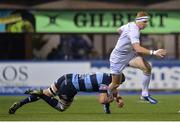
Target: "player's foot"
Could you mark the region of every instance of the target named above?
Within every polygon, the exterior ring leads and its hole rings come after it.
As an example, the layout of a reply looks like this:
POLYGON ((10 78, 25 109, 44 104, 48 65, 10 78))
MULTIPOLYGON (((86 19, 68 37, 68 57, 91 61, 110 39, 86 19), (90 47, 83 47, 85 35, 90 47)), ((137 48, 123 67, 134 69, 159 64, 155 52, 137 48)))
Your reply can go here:
POLYGON ((37 95, 42 95, 43 94, 43 90, 33 90, 30 89, 26 90, 24 94, 37 95))
POLYGON ((157 104, 158 103, 157 100, 156 100, 149 95, 150 96, 141 96, 140 99, 144 101, 147 101, 152 104, 157 104))
POLYGON ((20 109, 20 103, 17 103, 17 102, 13 104, 9 109, 8 113, 10 114, 14 114, 19 107, 20 109))
POLYGON ((111 114, 110 108, 110 104, 108 103, 107 103, 103 105, 104 109, 104 112, 107 114, 111 114))

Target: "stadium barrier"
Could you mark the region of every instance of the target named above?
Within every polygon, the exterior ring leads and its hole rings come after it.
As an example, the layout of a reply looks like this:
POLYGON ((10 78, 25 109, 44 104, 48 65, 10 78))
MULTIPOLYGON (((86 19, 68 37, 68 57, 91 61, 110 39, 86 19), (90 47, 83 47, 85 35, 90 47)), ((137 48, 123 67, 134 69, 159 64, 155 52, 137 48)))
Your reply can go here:
MULTIPOLYGON (((107 61, 89 61, 77 62, 73 61, 71 62, 0 62, 0 94, 21 94, 23 93, 25 89, 32 88, 42 88, 47 87, 52 83, 56 81, 61 75, 69 73, 85 73, 100 72, 104 72, 109 73, 109 62, 107 61)), ((180 89, 180 62, 178 61, 153 61, 149 62, 153 65, 152 76, 152 80, 150 84, 150 88, 153 89, 157 90, 161 89, 166 90, 176 90, 180 89)), ((123 72, 125 73, 126 77, 126 81, 121 87, 121 89, 128 90, 137 90, 141 89, 141 78, 142 72, 139 70, 129 67, 127 67, 123 72)))

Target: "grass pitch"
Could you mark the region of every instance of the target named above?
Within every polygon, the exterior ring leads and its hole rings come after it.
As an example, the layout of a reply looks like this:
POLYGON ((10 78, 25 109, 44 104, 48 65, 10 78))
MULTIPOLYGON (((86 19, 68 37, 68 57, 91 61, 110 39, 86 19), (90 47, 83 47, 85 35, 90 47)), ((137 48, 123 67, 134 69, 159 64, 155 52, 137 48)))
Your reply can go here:
POLYGON ((117 108, 115 103, 111 103, 111 110, 112 114, 104 114, 103 110, 102 105, 99 104, 97 100, 97 96, 76 96, 74 102, 71 107, 64 112, 59 112, 56 110, 52 108, 44 102, 45 101, 40 100, 36 102, 28 104, 24 106, 18 110, 16 112, 14 115, 9 115, 8 112, 9 107, 16 101, 18 101, 26 97, 27 96, 0 96, 0 121, 142 121, 176 121, 180 121, 180 111, 179 114, 180 108, 180 95, 154 95, 153 97, 157 98, 157 99, 159 103, 155 105, 139 101, 139 95, 126 95, 128 96, 123 96, 125 102, 125 106, 122 108, 117 108))

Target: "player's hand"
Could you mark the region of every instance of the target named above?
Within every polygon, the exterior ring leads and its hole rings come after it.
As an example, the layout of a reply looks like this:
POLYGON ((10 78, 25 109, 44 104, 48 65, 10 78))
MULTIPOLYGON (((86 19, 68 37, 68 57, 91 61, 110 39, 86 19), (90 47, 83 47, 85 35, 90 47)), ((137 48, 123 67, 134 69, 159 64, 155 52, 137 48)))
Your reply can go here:
POLYGON ((118 90, 116 88, 113 92, 113 97, 117 97, 118 95, 118 90))
POLYGON ((155 51, 154 50, 153 55, 154 55, 158 57, 163 58, 165 56, 166 56, 167 53, 166 50, 162 49, 159 49, 155 51))
POLYGON ((120 109, 121 108, 124 106, 124 102, 122 98, 123 97, 117 97, 116 99, 117 105, 120 109))
POLYGON ((112 94, 110 95, 108 95, 108 102, 113 102, 114 100, 114 98, 112 94))

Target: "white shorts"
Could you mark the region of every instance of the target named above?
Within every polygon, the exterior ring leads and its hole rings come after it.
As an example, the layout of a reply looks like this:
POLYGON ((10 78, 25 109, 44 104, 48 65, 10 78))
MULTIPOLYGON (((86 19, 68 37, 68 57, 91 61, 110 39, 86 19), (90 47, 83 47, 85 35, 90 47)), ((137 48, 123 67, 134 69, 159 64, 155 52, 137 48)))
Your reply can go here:
POLYGON ((122 73, 122 70, 129 64, 130 60, 132 60, 135 56, 136 58, 136 54, 134 53, 129 53, 128 55, 120 54, 116 55, 118 54, 111 53, 110 58, 110 70, 111 74, 118 74, 122 73))

